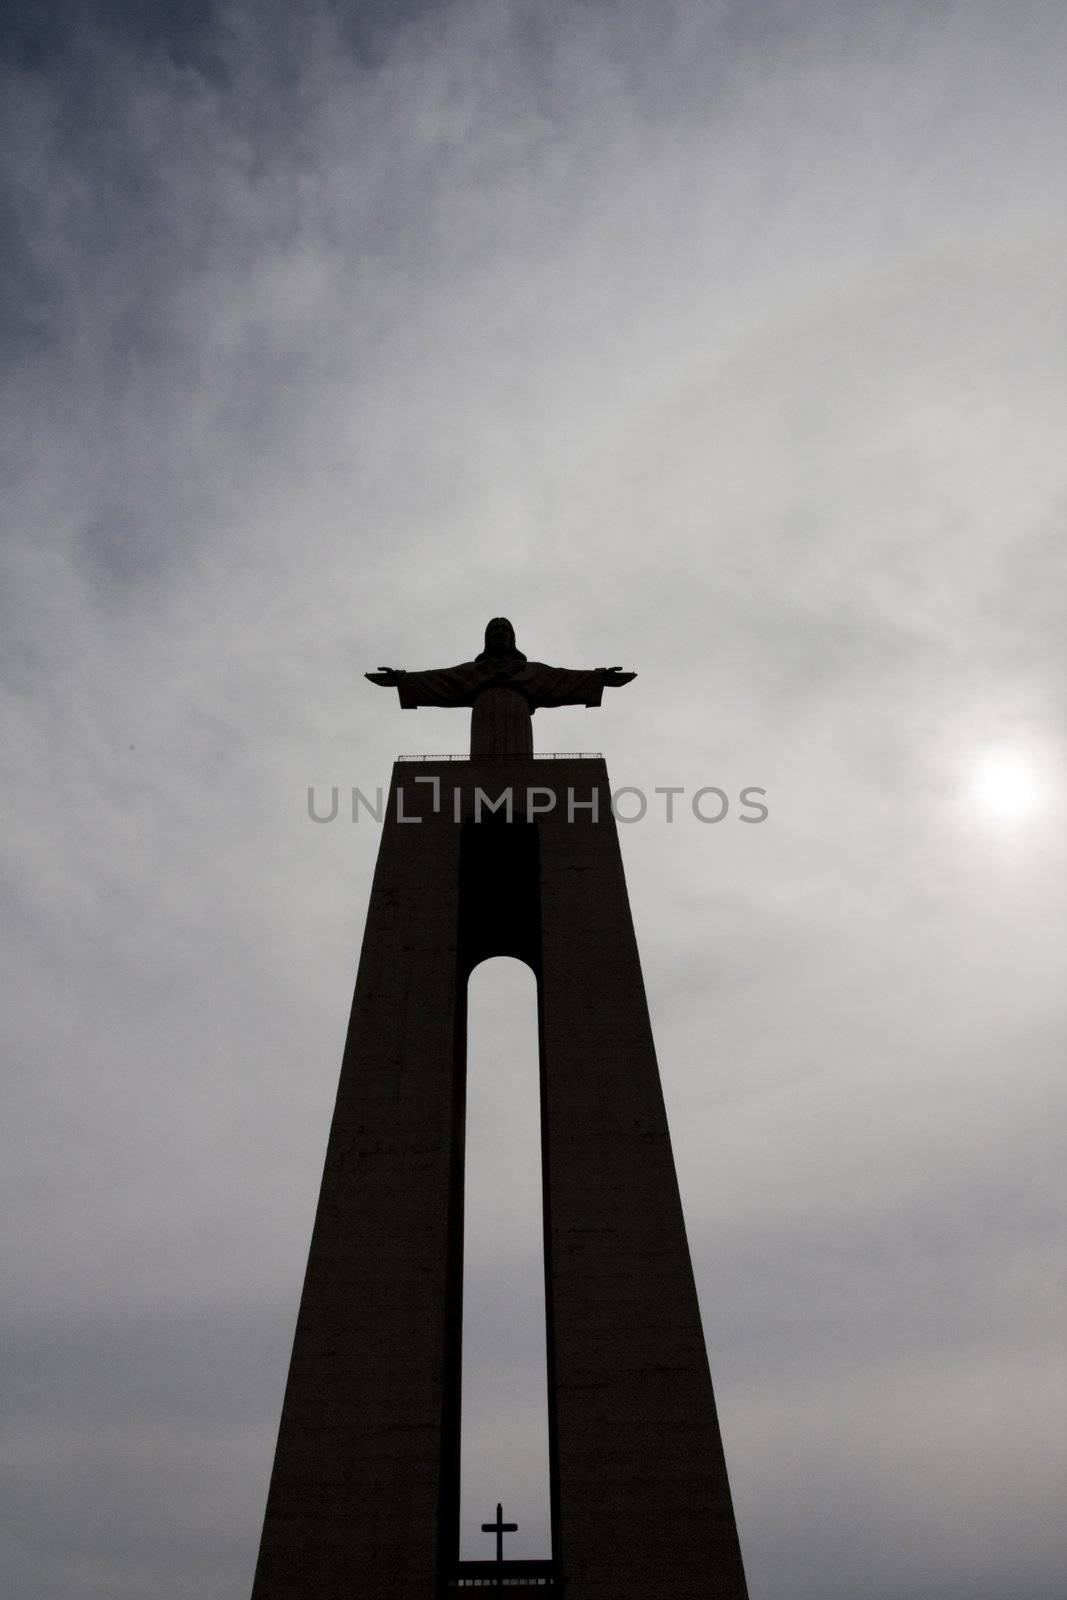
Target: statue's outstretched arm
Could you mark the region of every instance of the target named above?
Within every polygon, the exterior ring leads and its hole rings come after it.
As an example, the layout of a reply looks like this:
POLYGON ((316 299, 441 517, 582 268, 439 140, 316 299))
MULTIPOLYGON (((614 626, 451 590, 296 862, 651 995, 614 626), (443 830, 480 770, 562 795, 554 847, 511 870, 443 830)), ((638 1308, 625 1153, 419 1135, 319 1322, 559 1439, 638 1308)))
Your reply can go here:
POLYGON ((531 663, 520 679, 534 706, 552 707, 581 704, 593 707, 600 705, 604 687, 620 687, 631 681, 637 675, 617 667, 576 670, 550 667, 542 663, 531 663))
POLYGON ((472 705, 476 683, 470 664, 462 664, 456 667, 412 672, 384 667, 364 674, 367 679, 378 686, 397 689, 402 709, 410 709, 426 705, 452 707, 472 705))

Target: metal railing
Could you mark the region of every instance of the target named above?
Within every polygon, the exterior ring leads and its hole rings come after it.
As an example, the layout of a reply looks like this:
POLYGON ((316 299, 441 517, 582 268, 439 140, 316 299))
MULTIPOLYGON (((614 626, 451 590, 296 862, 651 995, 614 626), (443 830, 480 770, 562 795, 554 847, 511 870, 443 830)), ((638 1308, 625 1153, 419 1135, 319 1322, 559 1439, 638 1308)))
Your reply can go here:
POLYGON ((538 752, 527 755, 516 753, 473 755, 466 753, 439 753, 401 754, 394 759, 398 762, 483 762, 490 761, 512 762, 526 760, 540 761, 545 760, 604 759, 601 751, 576 751, 574 752, 538 752))

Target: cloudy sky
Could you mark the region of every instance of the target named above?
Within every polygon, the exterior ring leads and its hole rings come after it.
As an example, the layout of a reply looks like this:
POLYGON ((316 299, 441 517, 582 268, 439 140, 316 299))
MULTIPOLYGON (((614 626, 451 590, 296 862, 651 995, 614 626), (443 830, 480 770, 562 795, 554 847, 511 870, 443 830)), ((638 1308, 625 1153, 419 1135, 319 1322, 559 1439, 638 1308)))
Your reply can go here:
MULTIPOLYGON (((0 1587, 15 1600, 237 1600, 248 1595, 375 851, 375 824, 309 821, 306 787, 384 783, 396 752, 463 750, 464 713, 400 710, 360 673, 469 659, 490 614, 509 614, 529 655, 575 668, 620 662, 640 676, 600 710, 539 713, 539 750, 603 749, 615 784, 767 788, 764 825, 651 814, 622 835, 752 1600, 1054 1600, 1067 1572, 1063 1298, 1064 596, 1064 9, 1058 0, 724 0, 194 4, 14 0, 2 56, 3 563, 0 662, 4 711, 4 1410, 0 1587)), ((474 1439, 536 1554, 539 1506, 521 1375, 530 1343, 500 1320, 529 1288, 520 1207, 484 1233, 471 1290, 505 1396, 503 1437, 474 1439)), ((489 1118, 516 1103, 488 1076, 511 993, 488 973, 478 1068, 489 1118)))

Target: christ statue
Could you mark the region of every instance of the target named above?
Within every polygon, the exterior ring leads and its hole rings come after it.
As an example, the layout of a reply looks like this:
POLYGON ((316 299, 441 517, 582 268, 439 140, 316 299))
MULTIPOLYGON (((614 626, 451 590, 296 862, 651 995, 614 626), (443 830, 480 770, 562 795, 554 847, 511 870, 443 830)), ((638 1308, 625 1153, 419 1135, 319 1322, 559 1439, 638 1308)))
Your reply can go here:
POLYGON ((485 631, 485 648, 473 661, 446 668, 415 672, 386 668, 365 675, 373 684, 397 688, 402 709, 412 709, 427 705, 472 708, 471 755, 533 755, 532 714, 540 707, 571 705, 600 706, 604 689, 626 685, 637 675, 617 667, 573 671, 531 661, 517 649, 514 630, 508 618, 492 618, 485 631))

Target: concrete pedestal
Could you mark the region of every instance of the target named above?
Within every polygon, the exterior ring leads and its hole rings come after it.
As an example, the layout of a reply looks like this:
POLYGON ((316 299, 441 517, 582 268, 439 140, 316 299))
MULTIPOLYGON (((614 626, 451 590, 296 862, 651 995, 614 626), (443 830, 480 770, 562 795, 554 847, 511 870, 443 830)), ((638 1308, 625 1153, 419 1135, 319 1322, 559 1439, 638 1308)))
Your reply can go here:
POLYGON ((466 987, 471 968, 489 955, 518 955, 539 977, 550 1440, 556 1582, 567 1600, 746 1600, 745 1584, 605 765, 600 759, 494 759, 396 764, 380 847, 270 1487, 253 1600, 427 1600, 446 1593, 458 1553, 459 1457, 466 987), (512 820, 485 807, 511 789, 512 820))

